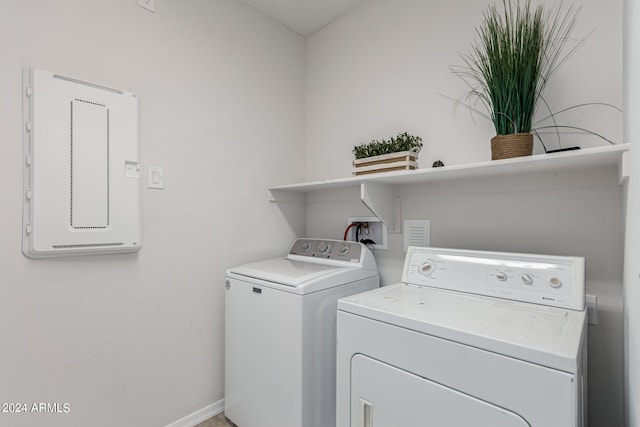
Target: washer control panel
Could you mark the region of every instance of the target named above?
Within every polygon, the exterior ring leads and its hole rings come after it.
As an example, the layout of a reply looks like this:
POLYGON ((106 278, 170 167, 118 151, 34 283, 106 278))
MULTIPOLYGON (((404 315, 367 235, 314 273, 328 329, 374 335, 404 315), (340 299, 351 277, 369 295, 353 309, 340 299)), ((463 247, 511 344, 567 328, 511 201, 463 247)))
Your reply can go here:
POLYGON ((293 255, 314 258, 318 258, 342 261, 347 261, 353 263, 359 263, 362 257, 362 244, 355 242, 331 240, 307 239, 298 239, 293 244, 288 255, 293 255))
POLYGON ((410 247, 405 262, 402 281, 411 285, 427 286, 475 294, 578 310, 583 310, 585 305, 584 258, 496 252, 472 251, 416 247, 410 247))

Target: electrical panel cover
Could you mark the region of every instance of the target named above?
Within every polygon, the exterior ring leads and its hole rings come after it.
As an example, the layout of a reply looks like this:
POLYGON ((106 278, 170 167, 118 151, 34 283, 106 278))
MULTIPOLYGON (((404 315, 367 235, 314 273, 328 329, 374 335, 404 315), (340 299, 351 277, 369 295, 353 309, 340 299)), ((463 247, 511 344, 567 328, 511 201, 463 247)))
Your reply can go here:
POLYGON ((23 252, 27 257, 38 258, 56 256, 138 251, 141 245, 140 171, 138 137, 138 104, 136 95, 124 91, 62 75, 40 70, 24 69, 24 197, 23 220, 23 252))

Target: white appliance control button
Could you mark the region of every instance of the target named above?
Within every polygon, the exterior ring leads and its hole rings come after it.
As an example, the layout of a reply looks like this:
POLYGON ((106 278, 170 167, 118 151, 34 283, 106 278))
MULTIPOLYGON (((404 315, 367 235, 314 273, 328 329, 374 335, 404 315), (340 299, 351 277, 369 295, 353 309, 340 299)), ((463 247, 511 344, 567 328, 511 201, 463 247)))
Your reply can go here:
POLYGON ((310 247, 311 249, 311 244, 308 242, 304 242, 302 245, 302 250, 305 252, 309 251, 310 247))
POLYGON ((323 254, 328 252, 330 248, 330 246, 328 243, 324 242, 322 242, 319 247, 321 253, 323 253, 323 254))
POLYGON ((436 267, 434 262, 431 260, 427 260, 420 265, 419 270, 421 274, 428 275, 432 274, 435 270, 436 267))
POLYGON ((552 277, 549 281, 549 285, 553 288, 559 288, 562 286, 562 282, 559 278, 555 277, 552 277))
POLYGON ((496 275, 497 280, 502 282, 507 281, 508 277, 506 273, 502 272, 497 272, 496 275))
POLYGON ((342 255, 345 255, 349 250, 350 249, 349 246, 345 246, 347 245, 343 246, 340 250, 340 254, 342 255))
POLYGON ((533 276, 530 274, 526 274, 526 273, 521 275, 522 283, 527 285, 531 285, 533 282, 533 276))

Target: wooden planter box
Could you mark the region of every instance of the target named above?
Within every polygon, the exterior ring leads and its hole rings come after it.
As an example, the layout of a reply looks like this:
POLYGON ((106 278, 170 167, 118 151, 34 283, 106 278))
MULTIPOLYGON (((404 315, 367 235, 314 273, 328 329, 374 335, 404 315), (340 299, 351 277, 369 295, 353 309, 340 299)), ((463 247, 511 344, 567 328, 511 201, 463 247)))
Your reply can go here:
POLYGON ((418 153, 414 151, 405 151, 388 154, 353 160, 353 175, 355 176, 369 174, 392 171, 405 170, 414 170, 418 168, 418 153))

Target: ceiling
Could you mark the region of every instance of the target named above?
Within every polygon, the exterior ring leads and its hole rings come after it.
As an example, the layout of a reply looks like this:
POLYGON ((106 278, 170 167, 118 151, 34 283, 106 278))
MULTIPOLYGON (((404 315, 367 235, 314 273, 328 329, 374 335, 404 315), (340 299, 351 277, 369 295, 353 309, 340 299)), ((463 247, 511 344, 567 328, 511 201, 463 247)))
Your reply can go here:
POLYGON ((257 8, 298 33, 306 37, 313 34, 328 24, 346 13, 365 0, 244 0, 248 3, 257 8))

